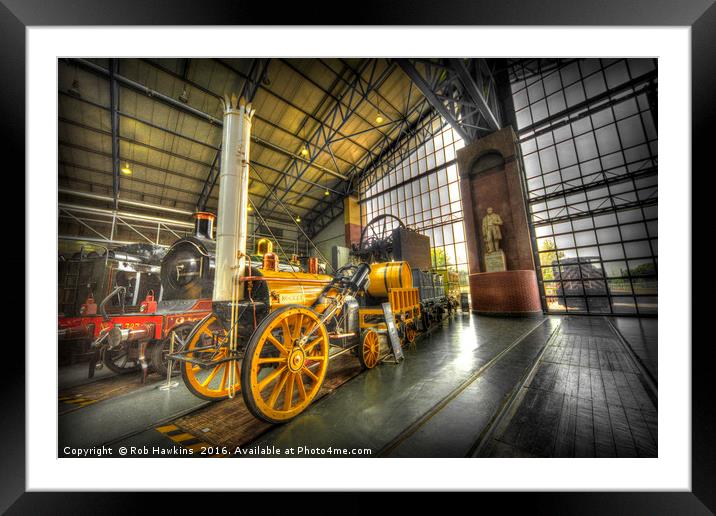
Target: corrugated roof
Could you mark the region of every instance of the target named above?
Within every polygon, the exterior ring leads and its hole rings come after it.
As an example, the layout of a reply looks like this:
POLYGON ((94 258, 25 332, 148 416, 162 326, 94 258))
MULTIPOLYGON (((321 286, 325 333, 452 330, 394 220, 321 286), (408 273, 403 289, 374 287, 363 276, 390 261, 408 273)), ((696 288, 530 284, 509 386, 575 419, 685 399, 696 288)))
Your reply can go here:
MULTIPOLYGON (((415 121, 431 109, 400 68, 386 60, 362 59, 120 59, 117 75, 180 102, 208 116, 197 116, 125 82, 119 81, 119 156, 132 167, 132 176, 120 175, 120 198, 192 210, 199 204, 203 191, 210 191, 205 208, 216 212, 219 185, 212 187, 210 174, 221 142, 221 128, 206 118, 222 119, 222 95, 244 91, 248 77, 256 77, 256 70, 264 69, 252 101, 256 109, 250 158, 266 185, 254 177, 249 188, 252 199, 267 219, 284 220, 290 218, 270 194, 274 190, 292 214, 309 222, 339 196, 335 193, 325 197, 324 189, 345 193, 351 179, 378 155, 383 146, 397 139, 407 122, 415 121), (301 156, 302 147, 308 146, 308 157, 301 156), (385 120, 377 124, 378 111, 385 120)), ((59 62, 59 174, 61 187, 112 196, 113 175, 109 59, 80 60, 72 59, 59 62)))

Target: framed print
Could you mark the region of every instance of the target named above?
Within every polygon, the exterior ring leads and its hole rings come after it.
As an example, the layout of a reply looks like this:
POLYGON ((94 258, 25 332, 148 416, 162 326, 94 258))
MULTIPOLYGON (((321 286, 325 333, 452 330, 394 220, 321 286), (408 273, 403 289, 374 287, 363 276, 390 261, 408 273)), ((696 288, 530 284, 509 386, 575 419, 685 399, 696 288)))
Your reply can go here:
POLYGON ((26 304, 10 303, 6 315, 23 311, 25 353, 14 352, 7 383, 4 469, 20 473, 3 484, 3 508, 11 513, 74 512, 88 503, 111 512, 115 497, 90 491, 293 491, 513 491, 544 512, 627 510, 639 513, 712 512, 713 423, 703 345, 692 345, 692 324, 707 305, 692 301, 692 234, 704 242, 706 231, 693 231, 692 203, 692 169, 705 160, 711 136, 714 7, 708 1, 652 8, 641 2, 590 5, 526 4, 517 13, 496 2, 447 6, 366 6, 354 20, 290 19, 287 11, 270 15, 255 5, 206 7, 178 1, 169 12, 153 5, 57 3, 41 10, 34 2, 3 2, 4 140, 25 174, 26 255, 8 260, 9 277, 24 264, 26 304))

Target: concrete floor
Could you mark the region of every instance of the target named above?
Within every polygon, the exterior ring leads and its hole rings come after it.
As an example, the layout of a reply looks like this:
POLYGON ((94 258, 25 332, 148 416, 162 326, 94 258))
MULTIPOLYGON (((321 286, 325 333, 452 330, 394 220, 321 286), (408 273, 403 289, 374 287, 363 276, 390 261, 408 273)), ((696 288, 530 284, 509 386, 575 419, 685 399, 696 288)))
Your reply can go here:
POLYGON ((58 369, 58 388, 61 390, 81 385, 92 381, 110 377, 117 374, 105 367, 96 370, 93 379, 88 378, 88 364, 85 362, 63 366, 58 369))

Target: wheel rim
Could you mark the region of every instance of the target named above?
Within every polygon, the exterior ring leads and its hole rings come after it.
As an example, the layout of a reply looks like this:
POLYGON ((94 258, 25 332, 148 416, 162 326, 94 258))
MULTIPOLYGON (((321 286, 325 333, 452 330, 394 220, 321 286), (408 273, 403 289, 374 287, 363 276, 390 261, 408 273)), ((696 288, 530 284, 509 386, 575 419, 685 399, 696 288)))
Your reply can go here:
POLYGON ((328 362, 328 339, 326 329, 322 325, 302 346, 298 343, 319 321, 318 316, 309 308, 296 308, 280 313, 266 328, 259 337, 258 343, 250 357, 250 378, 251 396, 257 409, 268 418, 275 421, 283 421, 294 417, 307 408, 318 393, 326 373, 328 362))
POLYGON ((215 315, 211 315, 210 317, 201 322, 199 327, 195 329, 191 338, 186 347, 186 357, 214 362, 218 362, 215 366, 204 367, 188 362, 182 362, 184 377, 193 391, 208 398, 223 398, 229 396, 229 378, 232 366, 234 370, 234 377, 233 386, 235 391, 239 392, 239 384, 240 372, 238 360, 219 362, 228 355, 228 341, 226 332, 215 315), (212 344, 216 341, 216 345, 212 344))
POLYGON ((379 356, 380 346, 378 335, 375 331, 368 331, 363 339, 362 350, 363 360, 367 368, 372 368, 377 365, 379 356))

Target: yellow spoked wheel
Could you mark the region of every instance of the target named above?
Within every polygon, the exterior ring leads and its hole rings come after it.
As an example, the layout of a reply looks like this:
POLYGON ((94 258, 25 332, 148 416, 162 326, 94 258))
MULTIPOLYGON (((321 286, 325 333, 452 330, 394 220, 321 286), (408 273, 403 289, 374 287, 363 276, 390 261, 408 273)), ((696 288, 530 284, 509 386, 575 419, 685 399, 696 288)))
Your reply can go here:
POLYGON ((414 343, 417 336, 417 332, 413 323, 409 323, 406 325, 405 332, 405 337, 408 343, 410 344, 414 343))
POLYGON ((194 359, 202 363, 181 362, 181 372, 185 385, 195 395, 206 400, 220 400, 229 397, 231 386, 235 392, 239 390, 240 370, 238 360, 224 361, 228 354, 228 340, 226 331, 216 315, 210 314, 196 325, 190 335, 185 351, 187 359, 194 359))
POLYGON ((241 370, 242 393, 246 404, 251 413, 258 418, 271 423, 281 423, 290 420, 307 408, 318 393, 324 380, 328 364, 329 339, 324 325, 313 331, 319 320, 319 314, 307 307, 293 305, 278 309, 265 318, 252 335, 247 346, 241 370))
POLYGON ((373 368, 379 363, 380 345, 379 334, 374 329, 367 329, 361 334, 360 347, 358 357, 362 367, 369 369, 373 368))

